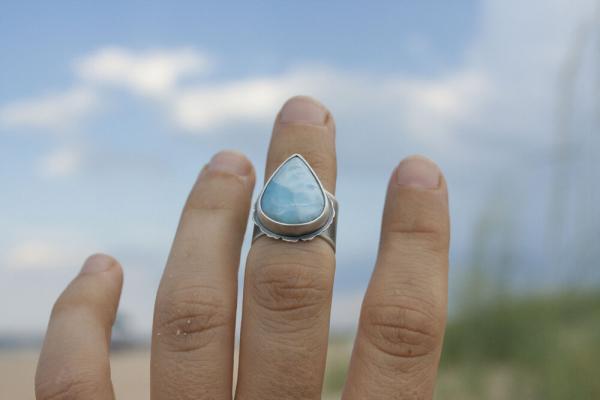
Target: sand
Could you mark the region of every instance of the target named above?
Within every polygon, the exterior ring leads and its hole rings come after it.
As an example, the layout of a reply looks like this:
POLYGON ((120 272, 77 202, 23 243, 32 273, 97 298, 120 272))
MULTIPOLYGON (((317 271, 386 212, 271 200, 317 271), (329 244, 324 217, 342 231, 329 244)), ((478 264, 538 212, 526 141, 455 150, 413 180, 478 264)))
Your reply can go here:
MULTIPOLYGON (((38 353, 32 350, 17 350, 13 351, 0 351, 0 400, 34 400, 34 377, 38 353)), ((113 382, 117 399, 149 399, 149 353, 145 351, 128 351, 116 353, 111 356, 111 363, 113 382)))

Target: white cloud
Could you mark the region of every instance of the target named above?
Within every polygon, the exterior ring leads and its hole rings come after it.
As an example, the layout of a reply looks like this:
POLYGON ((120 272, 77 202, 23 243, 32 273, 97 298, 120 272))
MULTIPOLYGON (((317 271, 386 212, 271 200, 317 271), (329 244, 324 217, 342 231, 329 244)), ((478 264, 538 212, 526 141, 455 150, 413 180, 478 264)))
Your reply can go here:
POLYGON ((234 121, 245 120, 260 120, 273 117, 273 112, 291 90, 287 77, 277 78, 251 79, 217 85, 185 89, 175 96, 171 108, 173 120, 183 129, 201 131, 234 121))
MULTIPOLYGON (((516 0, 503 1, 487 0, 482 5, 482 17, 479 31, 466 53, 465 66, 485 71, 492 81, 495 89, 485 105, 472 117, 477 119, 478 124, 476 128, 489 137, 496 136, 514 144, 526 144, 538 147, 551 143, 556 129, 559 98, 564 95, 558 89, 564 82, 560 81, 567 65, 577 65, 573 51, 579 46, 593 49, 598 36, 598 13, 593 12, 598 5, 597 0, 534 0, 525 4, 516 0), (584 27, 589 28, 586 40, 581 35, 584 27)), ((595 81, 595 76, 584 76, 576 70, 580 80, 591 82, 595 81)), ((581 59, 581 64, 597 65, 597 59, 581 59)))
POLYGON ((26 100, 18 101, 6 105, 0 108, 0 124, 9 127, 21 127, 52 130, 50 131, 57 132, 69 129, 98 109, 100 103, 97 94, 92 90, 85 88, 75 88, 62 93, 54 93, 26 100))
POLYGON ((64 147, 50 153, 43 157, 38 164, 38 171, 41 176, 47 178, 60 178, 70 176, 74 174, 80 169, 83 159, 83 153, 80 148, 72 147, 64 147))
POLYGON ((10 249, 4 261, 6 268, 16 270, 38 270, 64 268, 71 268, 82 264, 88 254, 85 249, 91 247, 82 244, 80 240, 73 240, 66 242, 57 240, 41 239, 29 239, 17 244, 10 249))
POLYGON ((78 60, 75 64, 75 70, 78 80, 73 89, 12 102, 0 107, 0 126, 11 128, 34 128, 55 133, 74 128, 81 122, 99 109, 102 93, 101 89, 105 86, 113 88, 123 88, 136 94, 166 101, 183 78, 208 72, 213 62, 208 56, 193 49, 170 49, 139 52, 117 47, 107 47, 98 50, 78 60))
POLYGON ((209 57, 193 49, 154 50, 143 52, 135 52, 128 49, 116 47, 109 47, 100 49, 78 61, 75 66, 76 72, 82 79, 102 84, 107 84, 125 88, 141 95, 159 97, 169 94, 183 77, 207 72, 212 63, 209 57))
POLYGON ((382 99, 380 104, 389 104, 396 105, 397 110, 390 109, 388 116, 389 120, 394 120, 394 114, 398 127, 431 145, 448 145, 451 140, 455 138, 456 128, 481 111, 481 107, 489 101, 489 97, 495 88, 492 80, 484 71, 475 69, 465 69, 436 79, 418 79, 402 78, 381 83, 380 91, 388 88, 389 94, 386 99, 382 99))
MULTIPOLYGON (((472 43, 468 46, 463 65, 436 77, 423 77, 401 74, 373 75, 324 66, 291 68, 277 75, 249 77, 216 83, 190 84, 183 79, 208 73, 213 65, 211 56, 192 48, 168 48, 138 51, 121 47, 103 47, 75 61, 75 72, 81 83, 94 89, 78 89, 62 94, 9 105, 0 111, 0 122, 13 125, 64 126, 88 116, 102 88, 119 88, 156 100, 176 126, 186 132, 201 134, 232 122, 269 121, 287 97, 300 93, 313 95, 334 106, 337 118, 354 118, 373 112, 394 129, 409 132, 430 143, 446 143, 463 123, 480 123, 517 134, 540 127, 540 114, 548 114, 549 103, 554 96, 552 81, 566 52, 574 27, 592 13, 593 0, 579 0, 576 7, 571 7, 563 0, 544 1, 538 0, 525 10, 521 3, 509 6, 496 0, 488 0, 482 4, 482 20, 472 43)), ((424 38, 407 38, 423 45, 424 38)))
MULTIPOLYGON (((452 126, 473 115, 489 93, 491 83, 481 70, 463 70, 440 78, 428 79, 400 75, 378 76, 336 69, 325 66, 306 66, 290 69, 274 76, 248 78, 214 84, 194 85, 177 85, 182 77, 192 72, 199 73, 208 63, 208 58, 190 50, 157 51, 149 53, 137 54, 123 49, 109 48, 95 52, 78 63, 78 72, 80 76, 96 83, 95 90, 99 91, 102 85, 115 85, 156 100, 176 126, 184 132, 203 135, 213 129, 237 122, 269 122, 286 99, 297 94, 309 94, 334 107, 338 118, 354 117, 371 113, 400 129, 440 143, 451 131, 452 126)), ((66 125, 85 116, 92 99, 101 95, 90 90, 66 93, 58 97, 29 101, 23 105, 15 104, 4 109, 11 116, 15 124, 37 121, 38 125, 66 125)), ((47 161, 55 165, 53 169, 60 176, 62 165, 66 168, 75 164, 74 154, 63 153, 47 161)))
MULTIPOLYGON (((336 117, 354 116, 375 112, 392 125, 409 132, 418 132, 420 137, 435 137, 439 144, 442 135, 447 135, 450 127, 473 113, 490 86, 486 76, 479 70, 462 70, 437 78, 427 79, 401 75, 378 76, 335 69, 324 65, 295 67, 274 76, 253 77, 210 84, 192 85, 181 83, 185 77, 207 72, 211 64, 211 57, 192 49, 167 49, 138 52, 116 46, 98 49, 74 64, 77 76, 93 89, 80 90, 58 96, 7 106, 4 114, 11 116, 13 123, 35 122, 39 125, 65 125, 84 116, 92 104, 91 99, 98 98, 103 87, 118 87, 157 101, 177 127, 188 133, 203 134, 211 130, 231 123, 253 121, 264 122, 272 119, 277 110, 287 98, 296 94, 310 94, 336 107, 336 117)), ((71 165, 75 159, 63 156, 62 161, 53 164, 71 165)), ((56 167, 57 173, 61 173, 61 167, 56 167)))
POLYGON ((411 129, 439 134, 447 132, 450 125, 465 118, 472 113, 489 89, 489 83, 484 75, 476 71, 466 71, 438 79, 427 80, 401 76, 379 77, 342 71, 322 66, 293 69, 274 77, 260 78, 250 78, 218 85, 194 87, 182 90, 175 96, 171 106, 171 115, 177 125, 189 132, 202 133, 210 129, 233 122, 271 120, 281 105, 288 97, 298 94, 310 94, 335 107, 343 115, 360 115, 375 110, 387 112, 386 117, 393 123, 403 126, 409 125, 411 129))

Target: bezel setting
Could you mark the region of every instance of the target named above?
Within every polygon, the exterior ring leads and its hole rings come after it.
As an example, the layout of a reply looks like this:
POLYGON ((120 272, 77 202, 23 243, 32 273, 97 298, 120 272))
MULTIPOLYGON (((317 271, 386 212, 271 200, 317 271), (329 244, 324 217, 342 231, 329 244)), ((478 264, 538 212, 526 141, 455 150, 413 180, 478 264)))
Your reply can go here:
POLYGON ((265 235, 274 239, 279 239, 290 242, 305 241, 311 240, 328 229, 335 219, 336 209, 335 199, 332 194, 326 191, 317 175, 310 165, 301 155, 296 153, 292 155, 282 162, 276 170, 271 175, 265 184, 258 198, 255 203, 253 216, 254 222, 260 231, 265 235), (299 158, 311 173, 317 183, 324 198, 324 206, 321 214, 312 220, 305 223, 293 224, 285 223, 277 221, 269 217, 262 209, 262 199, 266 189, 282 167, 294 158, 299 158))

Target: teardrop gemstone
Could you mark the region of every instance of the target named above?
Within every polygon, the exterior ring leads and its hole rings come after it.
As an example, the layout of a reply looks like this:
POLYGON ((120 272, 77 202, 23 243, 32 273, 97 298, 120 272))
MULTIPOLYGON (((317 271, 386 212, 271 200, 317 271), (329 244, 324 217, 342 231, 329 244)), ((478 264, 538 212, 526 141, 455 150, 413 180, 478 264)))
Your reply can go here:
POLYGON ((302 158, 295 156, 287 160, 279 169, 264 189, 260 204, 263 212, 271 219, 279 223, 292 224, 301 224, 311 222, 321 215, 325 207, 325 195, 318 181, 302 158))

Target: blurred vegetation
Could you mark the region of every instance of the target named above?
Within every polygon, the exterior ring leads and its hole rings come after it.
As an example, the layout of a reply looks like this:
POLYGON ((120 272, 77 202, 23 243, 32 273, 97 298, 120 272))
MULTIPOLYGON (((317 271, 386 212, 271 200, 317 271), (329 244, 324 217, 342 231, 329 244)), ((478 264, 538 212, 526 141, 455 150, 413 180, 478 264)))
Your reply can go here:
MULTIPOLYGON (((596 245, 600 232, 600 214, 598 206, 598 186, 588 184, 598 180, 597 156, 599 147, 600 115, 600 74, 595 82, 582 81, 581 71, 591 60, 596 71, 600 55, 600 42, 597 29, 600 18, 600 1, 595 18, 585 19, 575 31, 557 77, 556 117, 553 149, 543 159, 551 162, 552 169, 543 244, 543 259, 538 255, 535 273, 528 273, 529 261, 537 257, 523 247, 519 236, 528 235, 519 224, 518 210, 526 210, 530 193, 523 192, 508 172, 492 182, 489 188, 490 197, 473 231, 471 257, 460 293, 455 299, 447 328, 435 399, 538 400, 600 400, 600 289, 597 264, 600 248, 596 245), (577 113, 578 98, 589 95, 594 111, 592 120, 579 120, 581 115, 577 113), (545 277, 553 278, 555 290, 541 292, 545 277), (588 95, 585 87, 595 87, 588 95), (590 60, 590 48, 596 56, 590 60)), ((342 350, 349 355, 352 340, 337 338, 331 347, 326 375, 325 389, 326 399, 337 398, 344 383, 348 360, 339 354, 342 350)), ((520 160, 522 168, 536 157, 520 160)), ((534 242, 536 238, 529 236, 527 242, 534 242)))
MULTIPOLYGON (((562 285, 543 292, 539 286, 529 287, 523 280, 516 282, 523 262, 515 257, 514 233, 508 213, 501 212, 507 207, 496 204, 493 212, 486 212, 474 232, 471 262, 454 303, 447 327, 436 391, 436 399, 537 400, 600 400, 600 289, 594 280, 581 281, 579 285, 562 285)), ((338 398, 344 382, 352 344, 350 339, 338 338, 332 343, 325 383, 326 400, 338 398)))
MULTIPOLYGON (((487 301, 453 317, 447 327, 436 393, 436 399, 486 399, 491 400, 526 399, 531 400, 600 399, 600 291, 593 291, 525 296, 502 296, 493 301, 487 301)), ((349 338, 338 338, 333 341, 328 362, 324 391, 326 399, 337 398, 344 382, 352 344, 349 338)))
POLYGON ((600 399, 600 291, 582 293, 567 293, 520 297, 500 297, 494 302, 490 302, 458 316, 449 323, 446 334, 438 388, 438 398, 457 398, 516 399, 600 399))

